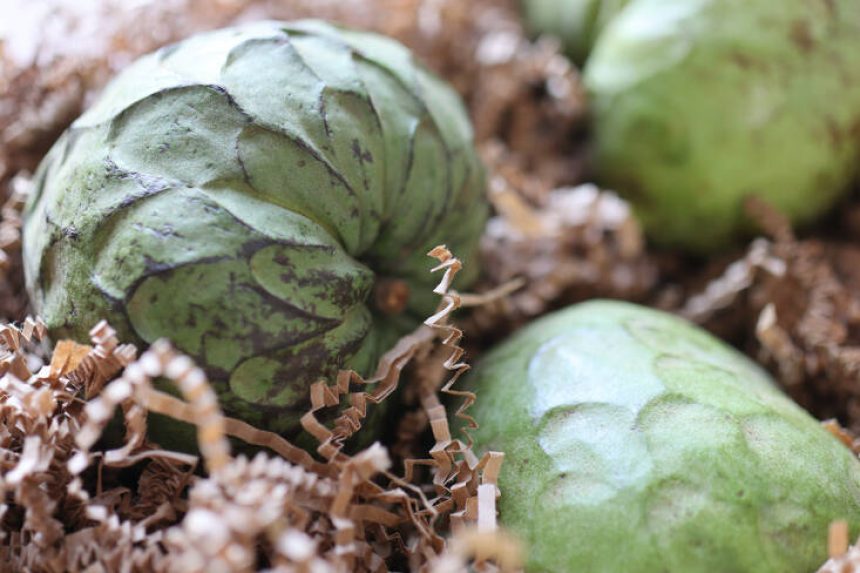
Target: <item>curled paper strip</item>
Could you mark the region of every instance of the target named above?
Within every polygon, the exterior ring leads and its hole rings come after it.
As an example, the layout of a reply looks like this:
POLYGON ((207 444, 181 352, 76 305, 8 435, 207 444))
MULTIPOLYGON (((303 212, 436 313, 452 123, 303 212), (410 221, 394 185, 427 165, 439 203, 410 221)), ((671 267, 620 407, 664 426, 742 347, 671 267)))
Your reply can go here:
POLYGON ((0 362, 0 427, 18 436, 0 443, 15 463, 0 466, 0 488, 27 514, 26 526, 3 539, 2 556, 25 567, 52 562, 62 570, 79 570, 96 563, 108 571, 130 566, 156 571, 255 570, 261 550, 270 564, 283 571, 388 571, 390 559, 403 558, 416 570, 453 570, 454 563, 479 571, 514 570, 522 561, 515 544, 498 527, 496 517, 497 481, 503 458, 502 453, 473 454, 468 441, 453 438, 438 391, 463 399, 455 414, 471 426, 473 422, 465 412, 476 396, 452 388, 468 365, 462 361, 461 331, 450 323, 450 314, 460 306, 460 296, 450 288, 462 263, 442 246, 429 253, 440 262, 434 271, 443 273, 435 292, 442 298, 437 312, 414 332, 402 338, 380 361, 376 375, 364 381, 355 372, 341 372, 333 386, 321 382, 310 388, 312 408, 303 421, 319 441, 323 462, 281 437, 224 416, 203 371, 164 341, 158 341, 138 357, 134 346, 120 344, 109 324, 101 323, 91 330, 92 347, 64 340, 57 343, 49 363, 31 372, 25 343, 43 338, 45 326, 37 320, 0 328, 0 345, 5 353, 0 362), (393 474, 389 453, 378 443, 352 456, 341 451, 344 440, 359 431, 368 409, 384 400, 402 383, 416 389, 436 442, 425 459, 404 459, 405 476, 393 474), (147 413, 156 412, 196 425, 206 477, 193 477, 198 457, 159 449, 146 441, 147 413), (131 466, 143 468, 136 493, 122 487, 105 487, 105 479, 131 466), (103 450, 98 446, 117 410, 121 411, 125 434, 121 446, 103 450), (252 459, 231 454, 228 435, 270 450, 276 455, 260 453, 252 459), (153 388, 154 378, 168 378, 178 386, 182 399, 153 388), (340 408, 333 422, 326 426, 313 415, 321 408, 340 408), (403 369, 415 362, 414 375, 403 381, 403 369), (429 467, 432 484, 414 469, 429 467), (46 492, 40 485, 49 477, 54 488, 46 492))

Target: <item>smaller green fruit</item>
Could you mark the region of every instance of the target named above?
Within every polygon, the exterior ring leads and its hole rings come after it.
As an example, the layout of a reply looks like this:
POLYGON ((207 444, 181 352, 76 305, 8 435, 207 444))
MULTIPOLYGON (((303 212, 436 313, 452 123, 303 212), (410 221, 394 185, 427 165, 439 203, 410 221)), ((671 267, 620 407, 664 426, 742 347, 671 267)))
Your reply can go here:
POLYGON ((744 198, 755 195, 772 204, 798 225, 812 222, 835 205, 848 190, 860 163, 860 2, 849 0, 814 2, 802 0, 634 0, 603 30, 583 72, 593 116, 596 173, 602 184, 629 198, 651 239, 658 244, 704 254, 728 246, 751 231, 744 210, 744 198))
POLYGON ((807 573, 826 560, 826 530, 832 519, 846 518, 855 530, 860 524, 860 463, 853 454, 775 387, 766 374, 748 359, 698 328, 670 315, 624 303, 599 301, 575 306, 532 323, 488 355, 468 379, 479 397, 472 412, 481 426, 475 436, 478 447, 505 451, 507 456, 500 478, 500 514, 502 523, 524 537, 529 546, 528 572, 694 573, 807 573))

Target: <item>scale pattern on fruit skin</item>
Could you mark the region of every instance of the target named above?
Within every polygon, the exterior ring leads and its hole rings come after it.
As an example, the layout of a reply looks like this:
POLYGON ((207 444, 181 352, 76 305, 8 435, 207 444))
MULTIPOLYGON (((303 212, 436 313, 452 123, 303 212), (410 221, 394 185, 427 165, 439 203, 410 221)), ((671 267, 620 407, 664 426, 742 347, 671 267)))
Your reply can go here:
POLYGON ((715 253, 758 231, 745 215, 744 199, 752 194, 767 201, 798 225, 815 222, 849 192, 860 165, 860 59, 860 4, 855 0, 631 0, 599 36, 582 74, 593 116, 594 170, 601 184, 628 197, 651 240, 664 246, 702 254, 715 253))
POLYGON ((814 570, 826 557, 826 531, 831 519, 848 518, 854 528, 860 526, 860 461, 772 384, 767 375, 749 360, 707 334, 674 317, 624 303, 598 301, 579 305, 537 321, 485 357, 471 377, 471 388, 480 395, 473 414, 482 426, 476 433, 477 445, 507 452, 501 479, 501 522, 521 533, 530 545, 529 571, 729 572, 804 572, 814 570))
MULTIPOLYGON (((44 316, 54 338, 87 339, 87 329, 106 317, 125 340, 146 344, 165 336, 206 367, 228 412, 280 432, 292 430, 305 404, 308 384, 347 366, 366 374, 397 337, 435 309, 427 250, 443 242, 468 261, 474 257, 487 212, 483 191, 483 171, 473 147, 471 128, 457 94, 419 65, 402 45, 382 37, 344 30, 314 20, 293 23, 263 22, 202 34, 139 59, 107 87, 99 101, 73 124, 40 165, 27 213, 24 240, 27 282, 37 311, 44 316), (414 293, 405 317, 391 319, 378 315, 367 305, 377 276, 403 278, 414 293)), ((478 265, 466 265, 465 284, 474 276, 478 265)))

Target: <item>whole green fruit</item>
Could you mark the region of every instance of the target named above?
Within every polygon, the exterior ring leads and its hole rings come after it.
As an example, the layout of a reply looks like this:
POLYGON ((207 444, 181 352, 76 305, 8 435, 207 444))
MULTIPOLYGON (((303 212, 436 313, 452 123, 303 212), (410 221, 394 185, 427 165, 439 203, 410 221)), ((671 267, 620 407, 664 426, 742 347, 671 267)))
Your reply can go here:
POLYGON ((654 242, 704 253, 727 246, 749 230, 742 203, 747 195, 757 195, 775 206, 798 224, 810 222, 834 205, 857 173, 860 151, 860 3, 855 0, 633 0, 610 24, 598 39, 583 75, 593 107, 596 169, 601 182, 629 197, 654 242))
POLYGON ((336 28, 319 21, 263 22, 199 35, 137 60, 106 88, 100 100, 71 126, 41 164, 26 215, 24 250, 27 282, 36 312, 44 317, 53 337, 86 340, 89 327, 105 317, 124 340, 147 344, 164 336, 206 368, 228 413, 281 433, 295 429, 308 404, 308 385, 347 366, 367 375, 394 341, 434 311, 437 301, 428 250, 442 242, 467 261, 464 286, 479 268, 473 261, 488 210, 483 191, 483 171, 473 147, 471 127, 459 98, 450 87, 424 69, 402 45, 383 37, 336 28), (394 304, 375 306, 378 294, 394 304))
POLYGON ((523 11, 530 30, 536 33, 554 36, 560 41, 566 53, 575 63, 582 65, 586 60, 597 38, 604 28, 611 20, 630 0, 522 0, 523 11))
POLYGON ((766 374, 746 358, 703 331, 675 317, 626 303, 599 301, 574 306, 532 323, 485 357, 469 379, 478 399, 471 413, 481 425, 475 436, 478 446, 507 452, 500 479, 500 519, 528 542, 530 572, 754 573, 808 573, 825 561, 828 523, 843 517, 856 529, 860 522, 860 463, 853 454, 774 386, 766 374))

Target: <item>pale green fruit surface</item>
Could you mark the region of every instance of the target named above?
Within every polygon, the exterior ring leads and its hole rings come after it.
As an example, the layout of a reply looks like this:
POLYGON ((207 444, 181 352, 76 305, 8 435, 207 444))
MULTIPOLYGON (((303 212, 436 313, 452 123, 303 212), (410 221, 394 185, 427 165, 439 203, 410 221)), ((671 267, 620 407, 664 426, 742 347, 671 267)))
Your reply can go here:
POLYGON ((585 68, 584 79, 592 101, 596 172, 602 183, 624 194, 633 204, 651 238, 658 244, 704 253, 727 246, 748 231, 742 204, 745 196, 758 195, 777 207, 798 224, 811 222, 834 205, 857 173, 860 151, 860 3, 855 0, 634 0, 607 26, 599 38, 585 68))
POLYGON ((585 62, 597 38, 604 28, 611 20, 630 0, 522 0, 522 10, 531 31, 536 34, 544 34, 555 36, 561 43, 569 57, 580 66, 585 62))
POLYGON ((71 126, 41 164, 26 216, 24 247, 27 281, 36 312, 45 318, 53 337, 86 340, 89 327, 106 317, 125 340, 145 345, 164 336, 206 368, 228 413, 282 433, 294 429, 307 407, 307 389, 310 383, 350 366, 367 375, 394 340, 432 313, 437 303, 427 250, 443 242, 467 263, 464 287, 479 268, 474 259, 488 209, 483 192, 483 171, 473 147, 471 126, 456 92, 419 65, 404 46, 380 36, 340 29, 317 21, 291 23, 263 22, 198 35, 137 60, 106 88, 100 100, 71 126), (380 278, 404 280, 411 292, 406 311, 393 318, 377 311, 372 304, 374 286, 380 278))
POLYGON ((506 454, 500 478, 500 521, 528 542, 528 572, 577 573, 721 573, 809 573, 826 560, 828 523, 838 518, 848 519, 855 537, 860 525, 860 464, 853 454, 797 405, 781 393, 755 364, 711 335, 673 316, 626 303, 599 301, 577 305, 535 321, 484 357, 467 382, 478 398, 471 412, 481 426, 475 435, 479 450, 498 449, 506 454))

